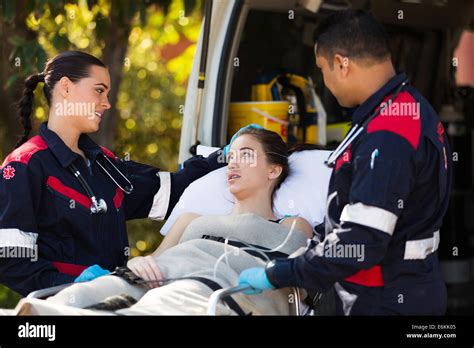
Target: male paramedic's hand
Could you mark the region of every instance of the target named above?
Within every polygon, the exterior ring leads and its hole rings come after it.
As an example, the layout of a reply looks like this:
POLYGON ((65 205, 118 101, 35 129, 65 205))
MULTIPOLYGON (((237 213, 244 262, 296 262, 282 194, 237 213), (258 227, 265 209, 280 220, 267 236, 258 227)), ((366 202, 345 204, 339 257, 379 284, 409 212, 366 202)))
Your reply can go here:
POLYGON ((223 150, 225 158, 228 154, 230 149, 233 142, 238 136, 241 132, 247 129, 252 128, 259 129, 263 129, 263 127, 257 124, 250 124, 244 127, 243 127, 236 132, 232 137, 229 144, 225 146, 223 150))
POLYGON ((127 266, 133 273, 141 278, 146 281, 150 281, 146 284, 150 289, 155 288, 161 286, 159 281, 163 281, 164 277, 153 255, 148 256, 142 257, 141 256, 135 257, 128 261, 127 266), (155 280, 158 282, 149 282, 155 280))
POLYGON ((99 265, 95 264, 95 265, 89 267, 82 272, 74 281, 75 282, 82 282, 89 281, 104 275, 110 274, 110 271, 101 268, 99 265))
POLYGON ((240 273, 239 280, 239 286, 250 286, 254 289, 244 291, 245 294, 251 295, 258 294, 265 290, 269 290, 275 288, 270 282, 263 267, 256 267, 250 268, 245 270, 240 273))

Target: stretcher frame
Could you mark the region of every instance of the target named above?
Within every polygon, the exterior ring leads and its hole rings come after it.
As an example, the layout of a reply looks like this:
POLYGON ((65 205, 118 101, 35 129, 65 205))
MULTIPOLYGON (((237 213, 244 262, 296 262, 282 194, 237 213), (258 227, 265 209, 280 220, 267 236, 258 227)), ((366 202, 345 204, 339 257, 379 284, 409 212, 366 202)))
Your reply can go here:
MULTIPOLYGON (((207 315, 215 316, 217 311, 217 306, 225 297, 229 296, 249 290, 253 289, 249 286, 245 286, 237 285, 239 286, 230 287, 217 290, 212 293, 209 299, 207 311, 207 315)), ((28 294, 26 298, 29 299, 45 299, 56 294, 60 291, 76 283, 68 283, 60 285, 34 291, 28 294)), ((294 298, 293 306, 291 306, 291 311, 290 315, 299 316, 303 315, 302 313, 301 302, 302 298, 300 288, 292 288, 292 291, 294 298)))

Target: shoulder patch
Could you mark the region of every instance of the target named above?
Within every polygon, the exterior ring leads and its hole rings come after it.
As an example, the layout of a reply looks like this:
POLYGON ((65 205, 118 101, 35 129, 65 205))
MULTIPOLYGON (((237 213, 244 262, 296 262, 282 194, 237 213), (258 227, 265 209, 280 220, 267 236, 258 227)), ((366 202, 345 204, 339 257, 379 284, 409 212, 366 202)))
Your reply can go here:
MULTIPOLYGON (((405 139, 415 149, 417 149, 420 141, 421 133, 421 119, 419 102, 417 102, 409 92, 405 91, 399 94, 395 99, 395 100, 388 104, 386 108, 367 125, 367 133, 373 133, 379 131, 386 131, 394 133, 405 139)), ((388 98, 386 98, 383 103, 387 102, 388 98)))
POLYGON ((7 180, 8 180, 12 179, 15 175, 15 168, 14 168, 9 165, 4 168, 3 169, 3 178, 7 180))
POLYGON ((12 162, 19 162, 27 164, 33 155, 37 152, 48 148, 48 146, 41 137, 37 135, 28 140, 28 141, 16 149, 7 156, 2 164, 1 168, 8 164, 12 162))

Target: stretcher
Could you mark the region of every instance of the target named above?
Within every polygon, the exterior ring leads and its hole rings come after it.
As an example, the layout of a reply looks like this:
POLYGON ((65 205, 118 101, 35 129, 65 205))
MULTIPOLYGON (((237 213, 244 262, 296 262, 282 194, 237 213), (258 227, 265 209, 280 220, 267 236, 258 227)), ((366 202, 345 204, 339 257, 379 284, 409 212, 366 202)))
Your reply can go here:
MULTIPOLYGON (((298 288, 292 288, 291 315, 297 316, 308 315, 312 314, 323 294, 319 293, 315 294, 312 299, 312 305, 309 307, 303 303, 301 290, 298 288)), ((207 315, 215 316, 216 314, 218 304, 229 296, 249 290, 253 289, 249 286, 244 286, 239 285, 231 287, 224 288, 214 291, 209 299, 207 311, 207 315)), ((60 291, 76 283, 68 283, 31 292, 27 297, 27 299, 45 299, 56 294, 60 291)))

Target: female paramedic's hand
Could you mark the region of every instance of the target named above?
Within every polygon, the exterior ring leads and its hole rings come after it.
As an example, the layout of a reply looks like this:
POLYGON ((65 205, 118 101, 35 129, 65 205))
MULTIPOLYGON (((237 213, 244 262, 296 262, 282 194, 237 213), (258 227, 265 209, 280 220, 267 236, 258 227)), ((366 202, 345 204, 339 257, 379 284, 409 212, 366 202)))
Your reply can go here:
POLYGON ((84 270, 74 281, 75 282, 81 282, 90 281, 101 276, 105 275, 110 274, 110 271, 101 268, 99 265, 95 264, 95 265, 89 267, 84 270))
POLYGON ((250 295, 258 294, 265 290, 275 289, 269 280, 263 267, 256 267, 250 268, 245 270, 240 273, 239 280, 239 286, 250 286, 254 289, 244 291, 245 294, 250 295))
POLYGON ((226 158, 228 154, 230 149, 233 142, 238 136, 241 132, 247 129, 252 128, 259 129, 263 129, 263 127, 257 124, 250 124, 238 130, 232 137, 229 144, 227 145, 223 148, 224 155, 226 158))
MULTIPOLYGON (((144 257, 140 256, 133 258, 127 262, 127 266, 132 272, 146 281, 161 281, 165 279, 160 269, 157 264, 153 255, 149 255, 144 257)), ((155 288, 160 286, 160 282, 150 282, 145 284, 150 288, 155 288)))

